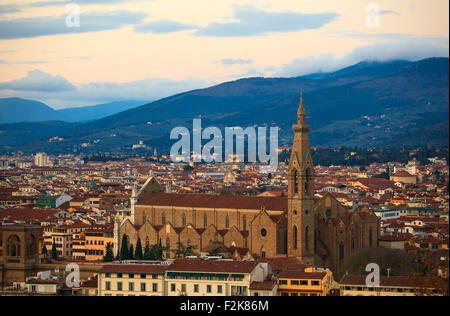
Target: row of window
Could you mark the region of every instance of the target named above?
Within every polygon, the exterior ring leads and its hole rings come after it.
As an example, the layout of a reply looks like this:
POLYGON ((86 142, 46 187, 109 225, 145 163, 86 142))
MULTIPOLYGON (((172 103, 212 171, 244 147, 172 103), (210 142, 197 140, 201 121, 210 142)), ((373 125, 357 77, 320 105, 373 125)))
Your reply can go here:
MULTIPOLYGON (((314 286, 318 286, 320 285, 320 281, 311 281, 311 282, 308 280, 290 280, 290 285, 299 286, 306 286, 310 285, 314 286)), ((278 284, 281 285, 288 285, 288 280, 286 280, 280 279, 282 280, 278 280, 278 284)))
MULTIPOLYGON (((128 291, 135 291, 135 283, 133 282, 129 282, 128 285, 128 291)), ((140 283, 140 291, 142 292, 146 292, 147 290, 147 284, 145 283, 140 283)), ((105 284, 105 290, 110 291, 112 290, 111 283, 110 281, 106 281, 105 284)), ((123 289, 123 283, 121 282, 117 282, 116 285, 116 290, 118 291, 122 291, 123 289)), ((151 291, 154 292, 158 292, 158 284, 156 283, 152 283, 152 286, 151 291)))
MULTIPOLYGON (((204 228, 207 228, 208 224, 208 217, 206 213, 205 213, 203 217, 203 224, 204 228)), ((230 226, 230 222, 228 213, 225 218, 225 224, 226 228, 229 228, 230 226)), ((247 219, 245 215, 243 217, 243 230, 246 231, 247 229, 247 219)), ((182 217, 182 226, 186 226, 187 224, 187 219, 185 214, 183 214, 182 217)), ((164 212, 162 215, 162 224, 165 225, 166 223, 166 215, 164 212)), ((143 222, 144 224, 146 220, 146 215, 144 212, 142 216, 143 222)))
MULTIPOLYGON (((139 277, 142 279, 146 279, 147 277, 147 274, 140 274, 139 273, 139 277)), ((156 274, 148 274, 149 275, 151 275, 151 278, 154 279, 158 279, 158 275, 156 274)), ((123 276, 123 274, 121 273, 117 273, 115 276, 118 278, 122 278, 123 276)), ((108 278, 109 278, 113 275, 110 273, 105 273, 105 277, 108 278)), ((128 278, 135 278, 135 274, 128 274, 128 278)))
MULTIPOLYGON (((200 285, 198 284, 194 284, 194 288, 193 289, 194 293, 199 293, 200 291, 200 285)), ((221 285, 217 285, 217 292, 215 292, 219 294, 223 293, 223 286, 221 285)), ((172 292, 176 292, 176 284, 172 283, 171 285, 170 283, 170 291, 172 292)), ((206 293, 212 293, 212 285, 206 285, 206 293)), ((186 284, 181 284, 181 286, 180 290, 182 293, 186 293, 186 284)))

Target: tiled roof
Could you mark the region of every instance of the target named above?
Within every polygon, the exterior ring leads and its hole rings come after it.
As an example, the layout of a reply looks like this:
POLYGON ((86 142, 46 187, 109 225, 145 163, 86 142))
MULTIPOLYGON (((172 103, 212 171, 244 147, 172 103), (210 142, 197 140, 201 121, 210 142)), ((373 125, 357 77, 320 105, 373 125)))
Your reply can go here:
MULTIPOLYGON (((389 276, 391 277, 384 276, 380 276, 380 286, 406 287, 415 287, 415 282, 413 278, 409 276, 389 276)), ((354 275, 346 274, 342 279, 340 283, 342 285, 366 285, 366 275, 354 275)))
POLYGON ((275 281, 269 280, 271 281, 267 281, 257 282, 255 281, 251 283, 250 288, 250 290, 271 290, 275 287, 276 283, 276 281, 275 281))
POLYGON ((192 259, 176 259, 174 263, 168 268, 168 271, 193 271, 198 272, 202 271, 207 272, 239 273, 250 273, 254 269, 258 262, 250 261, 236 261, 214 260, 192 259))
POLYGON ((168 266, 166 265, 144 264, 107 264, 102 267, 99 271, 101 273, 126 273, 147 274, 163 274, 167 270, 168 266))
POLYGON ((226 195, 198 194, 182 194, 160 193, 152 193, 137 202, 140 205, 160 205, 169 206, 192 207, 217 208, 238 209, 254 209, 258 210, 263 207, 267 210, 287 210, 287 197, 256 197, 248 196, 226 195))

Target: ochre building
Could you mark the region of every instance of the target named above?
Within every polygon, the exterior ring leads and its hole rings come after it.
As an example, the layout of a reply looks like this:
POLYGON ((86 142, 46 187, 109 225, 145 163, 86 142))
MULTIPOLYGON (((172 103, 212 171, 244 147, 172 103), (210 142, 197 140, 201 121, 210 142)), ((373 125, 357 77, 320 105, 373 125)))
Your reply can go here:
POLYGON ((167 256, 172 256, 178 242, 194 246, 197 252, 210 249, 212 245, 223 244, 226 248, 247 249, 256 258, 264 257, 271 258, 287 256, 300 258, 303 262, 329 268, 334 272, 338 271, 344 260, 352 254, 363 248, 376 247, 379 234, 379 220, 369 208, 350 210, 343 206, 331 195, 327 195, 320 199, 314 198, 314 168, 308 134, 311 127, 305 123, 305 109, 301 98, 297 118, 297 123, 293 125, 294 139, 288 172, 288 196, 276 197, 263 197, 166 193, 154 177, 149 179, 138 193, 134 191, 131 200, 131 217, 115 224, 114 238, 116 255, 124 234, 128 235, 128 243, 135 245, 139 236, 144 247, 146 243, 151 245, 159 243, 168 249, 167 256))

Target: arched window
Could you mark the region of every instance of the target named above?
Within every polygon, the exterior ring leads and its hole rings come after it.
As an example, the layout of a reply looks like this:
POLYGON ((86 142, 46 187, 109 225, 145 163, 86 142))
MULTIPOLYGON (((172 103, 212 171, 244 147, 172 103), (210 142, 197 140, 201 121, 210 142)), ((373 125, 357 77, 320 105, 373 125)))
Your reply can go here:
POLYGON ((308 167, 305 171, 305 175, 304 192, 305 196, 308 196, 309 194, 309 184, 310 174, 310 170, 308 167))
POLYGON ((183 213, 182 218, 182 226, 186 226, 186 217, 185 213, 183 213))
POLYGON ((355 241, 354 237, 352 237, 351 242, 351 249, 354 250, 355 248, 355 241))
POLYGON ((166 242, 166 250, 169 255, 170 252, 170 241, 169 237, 167 237, 166 242))
POLYGON ((260 253, 262 258, 265 258, 266 256, 266 251, 264 246, 262 246, 261 249, 261 253, 260 253))
POLYGON ((297 249, 298 245, 298 231, 297 226, 294 225, 293 230, 293 239, 294 243, 293 245, 294 249, 297 249))
POLYGON ((149 238, 150 237, 146 236, 145 243, 146 247, 147 246, 151 245, 149 243, 149 238))
POLYGON ((296 169, 294 172, 293 180, 294 182, 294 193, 298 193, 298 173, 296 169))
POLYGON ((204 223, 204 228, 207 228, 208 223, 207 214, 205 213, 204 212, 203 223, 204 221, 203 225, 204 223))
POLYGON ((226 223, 226 228, 229 228, 229 216, 227 213, 225 221, 226 222, 225 225, 226 223))
POLYGON ((373 239, 373 234, 372 227, 370 227, 369 230, 369 246, 372 247, 372 241, 373 243, 372 237, 373 239))
POLYGON ((246 231, 247 229, 247 222, 246 215, 244 215, 243 218, 243 230, 246 231))
POLYGON ((166 223, 166 215, 164 212, 162 215, 162 224, 165 225, 166 223))
POLYGON ((305 250, 309 250, 309 226, 306 226, 305 229, 305 250))
POLYGON ((144 225, 146 221, 146 213, 144 212, 142 216, 142 221, 144 225))
POLYGON ((342 262, 344 258, 344 243, 341 241, 339 245, 339 261, 342 262))
POLYGON ((20 255, 20 239, 15 235, 11 235, 8 239, 7 245, 8 247, 8 252, 7 250, 8 256, 19 257, 20 255))

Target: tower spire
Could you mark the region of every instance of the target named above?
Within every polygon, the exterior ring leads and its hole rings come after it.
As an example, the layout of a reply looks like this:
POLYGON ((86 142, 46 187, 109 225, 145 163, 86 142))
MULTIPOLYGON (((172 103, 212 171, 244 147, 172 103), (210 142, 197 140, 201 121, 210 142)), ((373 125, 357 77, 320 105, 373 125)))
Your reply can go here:
POLYGON ((305 116, 306 118, 305 110, 303 102, 303 92, 301 92, 300 95, 300 104, 298 110, 297 116, 299 125, 303 125, 305 122, 305 116))

